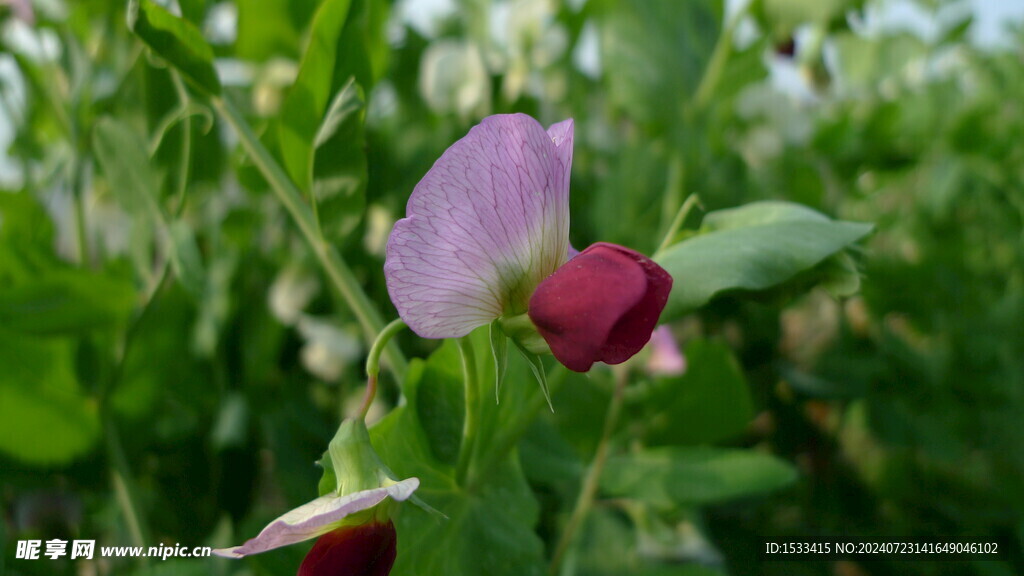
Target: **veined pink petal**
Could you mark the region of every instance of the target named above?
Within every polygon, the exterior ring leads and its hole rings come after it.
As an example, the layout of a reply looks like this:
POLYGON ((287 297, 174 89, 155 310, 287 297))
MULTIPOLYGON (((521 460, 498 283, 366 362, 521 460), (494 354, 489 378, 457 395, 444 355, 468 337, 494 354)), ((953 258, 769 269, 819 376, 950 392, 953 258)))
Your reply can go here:
POLYGON ((409 478, 391 485, 341 496, 330 494, 318 498, 286 513, 268 524, 259 534, 242 545, 230 548, 213 550, 214 554, 225 557, 239 558, 314 538, 338 528, 338 523, 348 515, 371 508, 389 497, 399 501, 407 500, 420 484, 418 478, 409 478))
POLYGON ((460 337, 506 313, 524 313, 534 288, 567 260, 569 217, 568 197, 573 137, 572 120, 560 122, 547 131, 532 117, 517 114, 488 117, 452 146, 439 159, 414 189, 407 205, 407 216, 396 223, 389 239, 384 270, 389 294, 401 317, 420 336, 430 338, 460 337))

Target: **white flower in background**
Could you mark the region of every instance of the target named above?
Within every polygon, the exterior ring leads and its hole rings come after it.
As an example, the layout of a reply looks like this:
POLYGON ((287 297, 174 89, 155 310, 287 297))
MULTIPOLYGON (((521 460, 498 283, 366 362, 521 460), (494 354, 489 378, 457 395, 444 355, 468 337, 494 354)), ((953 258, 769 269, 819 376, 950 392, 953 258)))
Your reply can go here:
POLYGON ((557 5, 550 0, 513 0, 493 3, 490 15, 490 31, 493 42, 492 50, 488 53, 488 60, 493 69, 504 70, 503 96, 512 102, 524 92, 539 98, 549 97, 548 90, 554 87, 543 73, 563 56, 568 46, 568 36, 566 31, 556 20, 557 5))
POLYGON ((272 315, 285 325, 291 326, 298 322, 304 309, 315 295, 319 292, 320 286, 316 277, 297 266, 291 266, 282 270, 275 279, 268 292, 268 305, 272 315))
POLYGON ((459 40, 449 40, 445 39, 432 43, 424 53, 421 64, 419 87, 421 95, 432 109, 440 113, 454 113, 462 117, 478 116, 486 114, 490 98, 490 79, 479 50, 471 43, 459 40))
POLYGON ((298 321, 297 328, 305 342, 299 354, 303 365, 311 374, 325 381, 332 382, 337 381, 348 364, 361 358, 361 341, 354 335, 327 321, 302 314, 298 321))

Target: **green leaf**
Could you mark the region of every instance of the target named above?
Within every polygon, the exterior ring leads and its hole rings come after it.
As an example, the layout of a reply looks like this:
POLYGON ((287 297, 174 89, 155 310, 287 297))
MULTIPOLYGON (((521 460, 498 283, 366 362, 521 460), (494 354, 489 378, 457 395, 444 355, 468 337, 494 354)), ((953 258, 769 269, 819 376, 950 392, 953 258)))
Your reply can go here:
POLYGON ((814 267, 866 236, 873 229, 871 224, 829 220, 812 216, 804 209, 770 203, 735 211, 725 214, 710 214, 709 232, 685 240, 656 255, 654 259, 672 275, 675 281, 661 321, 667 321, 681 316, 705 304, 718 294, 729 291, 762 291, 779 285, 814 267))
POLYGON ((263 62, 275 56, 297 60, 301 53, 301 32, 308 24, 319 3, 318 0, 238 0, 238 32, 235 50, 238 57, 244 60, 263 62))
POLYGON ((646 0, 642 2, 604 2, 600 22, 601 54, 609 96, 612 102, 639 120, 649 122, 670 120, 680 115, 682 102, 695 91, 709 61, 722 27, 722 2, 718 0, 692 0, 684 2, 673 0, 646 0))
POLYGON ((796 203, 781 201, 761 201, 746 204, 738 207, 714 211, 706 215, 701 224, 701 232, 708 232, 747 227, 779 222, 806 221, 829 222, 829 218, 823 214, 806 206, 796 203))
POLYGON ((213 51, 194 24, 175 16, 151 0, 130 0, 128 7, 128 27, 137 35, 158 55, 171 64, 199 89, 211 95, 220 95, 221 85, 213 64, 213 51))
POLYGON ((159 209, 156 199, 158 187, 158 179, 152 170, 152 164, 147 151, 147 143, 137 131, 123 121, 106 115, 97 121, 93 134, 93 148, 98 162, 109 183, 112 192, 122 207, 132 215, 147 217, 154 221, 160 220, 159 209))
POLYGON ((74 375, 72 345, 68 340, 60 339, 29 337, 0 329, 0 407, 0 452, 31 464, 45 465, 64 464, 90 451, 101 436, 97 405, 81 393, 74 375))
POLYGON ((537 418, 530 426, 519 445, 521 463, 526 476, 532 484, 541 484, 555 488, 567 502, 571 502, 579 489, 581 478, 587 468, 572 446, 563 437, 553 422, 543 418, 537 418))
MULTIPOLYGON (((822 213, 800 204, 782 201, 763 201, 751 203, 735 208, 716 211, 707 215, 702 223, 701 231, 723 230, 779 222, 811 221, 822 222, 830 222, 829 218, 822 213)), ((801 273, 803 282, 792 282, 800 292, 810 285, 817 284, 835 297, 846 297, 858 293, 860 286, 860 274, 853 259, 849 253, 842 251, 831 256, 812 269, 801 273)))
POLYGON ((158 178, 153 172, 145 141, 139 133, 123 121, 107 116, 97 122, 93 136, 93 144, 98 163, 106 176, 112 192, 126 211, 146 221, 159 232, 176 276, 189 293, 196 298, 201 297, 205 286, 205 277, 201 257, 193 232, 185 222, 180 220, 169 224, 157 199, 159 187, 158 178))
POLYGON ((645 437, 651 445, 715 443, 736 436, 744 430, 754 415, 754 407, 744 375, 731 350, 722 342, 694 339, 687 344, 685 352, 688 368, 685 374, 658 382, 656 391, 646 399, 645 404, 650 412, 644 418, 647 427, 645 437))
POLYGON ((81 334, 94 329, 106 328, 119 325, 126 321, 135 305, 135 290, 131 280, 69 268, 58 268, 46 271, 40 276, 22 281, 12 286, 0 288, 0 326, 7 330, 40 335, 65 334, 81 334))
POLYGON ((489 336, 495 371, 495 392, 496 402, 500 402, 500 391, 507 370, 508 358, 507 352, 508 340, 500 326, 499 320, 495 320, 489 327, 489 336))
POLYGON ((718 503, 734 499, 757 495, 783 488, 796 480, 798 474, 791 465, 769 454, 748 450, 695 447, 691 448, 657 448, 609 458, 601 482, 602 489, 609 495, 637 499, 659 508, 669 509, 681 506, 697 506, 718 503))
POLYGON ((311 187, 311 171, 314 143, 336 81, 333 76, 339 39, 349 13, 350 0, 324 0, 314 15, 308 43, 303 54, 297 78, 289 91, 281 110, 281 120, 278 131, 278 138, 284 166, 300 190, 308 191, 311 187))
POLYGON ((169 254, 172 268, 182 285, 193 297, 202 298, 205 286, 205 276, 200 254, 192 228, 185 221, 177 220, 169 226, 169 235, 172 246, 169 254))
POLYGON ((454 466, 457 461, 461 442, 464 416, 463 379, 459 365, 460 359, 457 347, 453 344, 447 344, 433 353, 426 362, 414 360, 409 369, 406 380, 406 387, 411 386, 418 388, 415 410, 422 425, 434 457, 445 464, 454 466))
POLYGON ((313 196, 317 204, 317 214, 327 238, 342 240, 355 230, 363 215, 366 203, 367 163, 364 129, 365 101, 362 90, 352 78, 335 96, 314 139, 314 155, 310 169, 313 185, 313 196))
POLYGON ((202 25, 206 11, 206 0, 179 0, 179 5, 181 9, 183 17, 197 25, 202 25))
POLYGON ((54 240, 54 228, 52 220, 38 200, 31 194, 26 192, 16 193, 2 192, 0 196, 0 239, 5 248, 0 254, 0 272, 6 272, 4 265, 10 255, 7 250, 51 252, 54 240))
MULTIPOLYGON (((403 389, 407 402, 395 410, 371 430, 371 439, 382 460, 400 477, 418 477, 422 483, 416 494, 428 505, 445 515, 446 519, 414 506, 403 506, 395 521, 402 550, 391 573, 395 576, 428 574, 518 576, 543 574, 543 544, 533 530, 539 515, 539 508, 519 466, 514 450, 490 470, 482 471, 471 490, 456 484, 454 466, 438 459, 430 430, 440 430, 438 422, 428 424, 428 420, 456 422, 461 431, 461 386, 436 385, 436 378, 448 379, 458 370, 458 348, 450 339, 427 361, 437 369, 433 378, 427 371, 414 376, 416 362, 412 365, 403 389), (431 400, 424 392, 434 386, 431 400)), ((532 386, 513 386, 525 373, 524 362, 511 362, 508 393, 499 407, 486 396, 480 399, 481 418, 478 444, 489 448, 496 434, 514 418, 536 389, 532 386)), ((480 368, 489 365, 491 359, 477 356, 480 385, 494 384, 480 368)), ((470 335, 477 347, 487 340, 487 334, 479 330, 470 335)))

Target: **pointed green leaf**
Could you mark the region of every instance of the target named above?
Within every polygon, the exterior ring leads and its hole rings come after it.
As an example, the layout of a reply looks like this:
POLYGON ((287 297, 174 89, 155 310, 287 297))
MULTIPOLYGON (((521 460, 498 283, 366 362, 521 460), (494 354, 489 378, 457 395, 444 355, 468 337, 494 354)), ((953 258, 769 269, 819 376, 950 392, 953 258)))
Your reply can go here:
POLYGON ((278 135, 281 154, 286 169, 299 189, 309 191, 312 185, 310 172, 316 135, 327 108, 335 81, 333 76, 337 54, 337 45, 349 12, 351 0, 324 0, 314 15, 308 43, 303 54, 297 78, 290 90, 282 107, 278 135))
POLYGON ((707 215, 707 232, 687 239, 657 254, 654 259, 672 275, 675 281, 662 320, 667 321, 682 316, 705 304, 718 294, 729 291, 761 291, 778 286, 817 266, 830 257, 843 251, 871 232, 872 225, 864 223, 833 221, 804 207, 774 203, 758 203, 750 206, 707 215))
POLYGON ((550 410, 554 412, 553 404, 552 404, 546 376, 546 372, 541 357, 528 351, 517 342, 513 341, 524 359, 526 359, 535 378, 546 400, 550 410))
POLYGON ((189 21, 179 18, 151 0, 130 0, 128 7, 128 27, 159 56, 171 64, 196 87, 211 95, 220 95, 221 85, 216 71, 213 65, 213 51, 197 27, 189 21))
POLYGON ((365 194, 367 178, 367 163, 364 130, 365 102, 362 89, 353 79, 349 80, 332 101, 314 139, 314 155, 311 170, 313 186, 313 196, 318 208, 318 217, 327 238, 343 240, 353 231, 361 220, 365 209, 365 194))
POLYGON ((500 392, 507 368, 508 359, 507 350, 508 339, 500 327, 499 320, 495 320, 489 327, 489 336, 494 363, 495 371, 495 392, 496 402, 500 402, 500 392))

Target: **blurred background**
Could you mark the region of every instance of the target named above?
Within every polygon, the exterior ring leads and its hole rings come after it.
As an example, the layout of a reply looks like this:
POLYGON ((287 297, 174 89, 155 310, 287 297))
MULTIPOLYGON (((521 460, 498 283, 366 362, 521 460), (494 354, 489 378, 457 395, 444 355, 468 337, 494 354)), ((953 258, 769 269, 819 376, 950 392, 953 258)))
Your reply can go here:
MULTIPOLYGON (((723 342, 740 362, 743 386, 734 402, 750 407, 739 431, 722 434, 714 443, 769 451, 796 466, 797 482, 770 494, 700 507, 698 537, 678 537, 669 549, 640 539, 640 552, 677 562, 650 574, 1024 574, 1024 2, 913 0, 565 0, 354 0, 338 43, 334 92, 355 78, 353 146, 322 150, 336 179, 321 197, 328 234, 387 318, 394 317, 381 276, 384 244, 413 187, 443 150, 486 115, 519 110, 548 123, 575 118, 571 241, 577 248, 602 239, 652 253, 690 193, 701 201, 686 223, 695 228, 703 212, 771 198, 799 202, 837 218, 877 224, 857 259, 863 272, 859 295, 839 301, 821 289, 754 302, 723 297, 671 328, 685 351, 692 340, 723 342), (764 542, 812 540, 998 542, 1001 562, 760 562, 764 542)), ((277 513, 309 499, 320 473, 314 465, 347 405, 358 400, 365 346, 352 313, 334 300, 314 260, 231 131, 127 30, 125 2, 115 0, 0 1, 0 294, 0 573, 31 574, 291 573, 302 552, 289 552, 255 563, 14 560, 14 542, 30 538, 86 538, 109 544, 228 545, 231 534, 251 534, 277 513), (124 179, 153 192, 162 218, 124 194, 124 179), (139 503, 147 523, 136 526, 121 513, 127 501, 139 503), (147 166, 126 176, 119 165, 147 166)), ((180 0, 161 3, 197 26, 213 47, 220 80, 271 149, 318 0, 180 0)), ((576 575, 630 573, 613 561, 579 562, 576 575)), ((436 345, 408 336, 401 343, 410 356, 427 354, 436 345)))

